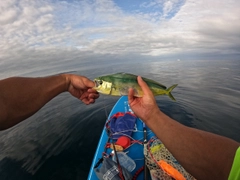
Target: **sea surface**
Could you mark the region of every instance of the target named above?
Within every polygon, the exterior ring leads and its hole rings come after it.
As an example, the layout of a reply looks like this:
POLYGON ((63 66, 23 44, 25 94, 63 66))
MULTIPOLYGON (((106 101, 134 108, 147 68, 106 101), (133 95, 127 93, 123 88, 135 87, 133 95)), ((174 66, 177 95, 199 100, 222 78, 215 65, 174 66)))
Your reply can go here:
MULTIPOLYGON (((42 76, 67 72, 86 76, 91 79, 103 75, 119 72, 128 72, 155 80, 169 87, 174 84, 179 84, 173 91, 173 95, 177 101, 173 102, 169 97, 165 96, 156 97, 157 103, 160 109, 168 115, 184 125, 211 132, 233 139, 240 142, 240 60, 175 60, 169 61, 165 60, 145 61, 128 61, 120 60, 116 62, 100 61, 92 62, 72 60, 65 61, 67 62, 44 64, 29 64, 26 66, 22 66, 6 64, 0 64, 0 79, 12 76, 42 76)), ((95 104, 86 106, 81 102, 67 93, 63 93, 52 100, 34 115, 23 122, 7 130, 0 132, 0 179, 3 180, 73 180, 83 180, 87 179, 88 173, 100 135, 107 117, 112 107, 119 98, 116 97, 101 95, 95 104)))

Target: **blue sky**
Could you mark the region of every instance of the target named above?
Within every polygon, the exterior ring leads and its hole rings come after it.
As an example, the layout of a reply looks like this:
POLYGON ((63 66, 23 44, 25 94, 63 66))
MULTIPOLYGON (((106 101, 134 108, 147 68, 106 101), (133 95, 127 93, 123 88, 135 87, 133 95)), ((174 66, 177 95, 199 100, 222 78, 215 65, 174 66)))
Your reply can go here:
POLYGON ((61 0, 2 0, 0 6, 0 59, 1 63, 5 62, 18 61, 24 59, 40 61, 39 54, 53 58, 61 52, 65 54, 69 53, 69 59, 79 57, 103 55, 136 56, 146 58, 166 58, 179 59, 190 58, 201 59, 201 57, 209 57, 217 59, 221 57, 240 59, 240 1, 236 0, 227 0, 223 1, 215 0, 200 1, 188 0, 132 0, 128 1, 120 0, 80 0, 71 0, 65 1, 61 0))
POLYGON ((161 17, 168 19, 170 19, 176 15, 176 14, 180 9, 183 4, 184 6, 185 1, 184 0, 168 1, 159 1, 151 0, 147 1, 145 0, 135 0, 127 1, 119 0, 115 0, 114 3, 118 6, 124 11, 131 14, 144 14, 146 15, 151 14, 151 15, 159 20, 160 20, 161 17))

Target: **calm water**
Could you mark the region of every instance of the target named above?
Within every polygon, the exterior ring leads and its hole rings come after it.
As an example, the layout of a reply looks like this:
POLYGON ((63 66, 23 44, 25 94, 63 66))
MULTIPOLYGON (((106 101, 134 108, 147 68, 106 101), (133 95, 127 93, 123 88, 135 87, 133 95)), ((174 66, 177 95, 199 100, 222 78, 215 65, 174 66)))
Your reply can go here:
MULTIPOLYGON (((27 76, 40 76, 65 72, 70 72, 78 74, 82 74, 92 79, 97 76, 105 74, 120 72, 127 72, 136 74, 153 79, 169 87, 173 84, 179 84, 173 93, 178 102, 172 102, 168 97, 162 96, 157 98, 157 102, 160 108, 171 117, 185 125, 215 133, 240 141, 240 65, 240 61, 229 61, 160 61, 138 62, 125 62, 119 61, 118 63, 106 62, 99 62, 91 63, 75 61, 67 61, 60 64, 54 63, 46 65, 34 64, 28 64, 28 67, 22 66, 4 64, 0 66, 0 78, 16 75, 27 76)), ((86 179, 88 174, 89 168, 107 115, 118 98, 101 95, 94 105, 86 106, 72 97, 68 93, 64 93, 55 98, 45 106, 36 114, 25 121, 8 130, 0 132, 0 180, 57 179, 67 180, 80 179, 86 179)))

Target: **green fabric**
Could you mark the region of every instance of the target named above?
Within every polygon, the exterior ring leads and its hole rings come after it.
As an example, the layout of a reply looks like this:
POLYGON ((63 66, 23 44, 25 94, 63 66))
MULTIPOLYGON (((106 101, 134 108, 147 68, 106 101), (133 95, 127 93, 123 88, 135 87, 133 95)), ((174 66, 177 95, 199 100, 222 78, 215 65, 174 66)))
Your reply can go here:
POLYGON ((239 180, 240 178, 240 147, 239 147, 236 152, 232 167, 229 175, 228 180, 239 180))

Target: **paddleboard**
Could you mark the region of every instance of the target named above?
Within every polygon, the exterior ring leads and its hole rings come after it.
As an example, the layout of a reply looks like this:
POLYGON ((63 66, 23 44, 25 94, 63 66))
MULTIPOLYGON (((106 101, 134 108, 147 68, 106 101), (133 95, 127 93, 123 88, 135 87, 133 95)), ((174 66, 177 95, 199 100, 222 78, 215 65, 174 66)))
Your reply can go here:
MULTIPOLYGON (((134 161, 136 165, 134 169, 131 173, 134 176, 139 170, 143 168, 144 164, 143 144, 138 143, 134 143, 128 148, 127 149, 127 156, 134 160, 134 161)), ((88 180, 97 180, 98 178, 95 173, 94 168, 94 167, 98 161, 102 158, 102 154, 105 150, 105 146, 108 140, 108 136, 106 131, 106 127, 104 127, 93 159, 89 174, 88 176, 88 180)), ((127 96, 122 96, 117 102, 112 109, 109 115, 108 119, 118 112, 122 112, 125 113, 129 112, 133 113, 128 103, 128 99, 127 96)), ((135 140, 143 143, 144 137, 144 132, 143 134, 144 127, 144 123, 138 117, 135 125, 135 129, 132 134, 132 141, 135 140)), ((151 137, 155 136, 150 129, 146 128, 147 130, 147 139, 148 141, 151 137)), ((144 172, 140 172, 136 179, 143 180, 144 178, 144 172)), ((149 179, 151 179, 150 176, 149 179)))

